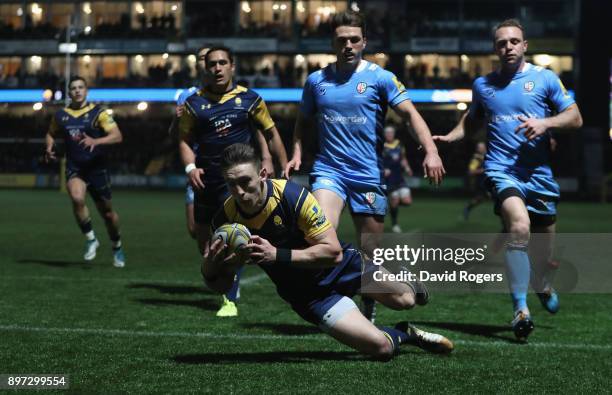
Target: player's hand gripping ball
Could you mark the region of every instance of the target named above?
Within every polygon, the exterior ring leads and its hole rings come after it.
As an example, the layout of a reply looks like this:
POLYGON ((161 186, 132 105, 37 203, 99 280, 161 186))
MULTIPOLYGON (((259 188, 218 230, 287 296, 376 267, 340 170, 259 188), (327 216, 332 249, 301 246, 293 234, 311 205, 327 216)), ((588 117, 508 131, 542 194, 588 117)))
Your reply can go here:
POLYGON ((250 231, 244 225, 237 223, 233 223, 231 224, 224 224, 216 229, 212 237, 213 242, 218 239, 220 239, 228 246, 226 252, 228 256, 234 253, 239 254, 241 248, 247 244, 248 244, 251 236, 250 231))

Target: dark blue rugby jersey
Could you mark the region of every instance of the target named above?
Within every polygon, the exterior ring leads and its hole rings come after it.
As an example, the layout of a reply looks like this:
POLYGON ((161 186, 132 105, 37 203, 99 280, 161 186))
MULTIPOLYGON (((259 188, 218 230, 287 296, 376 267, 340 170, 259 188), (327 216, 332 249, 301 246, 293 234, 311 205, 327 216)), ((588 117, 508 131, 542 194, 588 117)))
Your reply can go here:
MULTIPOLYGON (((268 179, 266 201, 261 211, 254 215, 247 215, 240 210, 233 197, 227 199, 222 210, 217 213, 211 224, 213 230, 225 223, 240 223, 246 226, 253 235, 257 235, 267 240, 277 248, 298 249, 303 249, 311 246, 305 239, 315 237, 333 227, 330 221, 326 218, 314 196, 301 186, 290 181, 273 179, 268 179)), ((312 298, 312 292, 316 289, 321 289, 322 284, 331 284, 339 279, 339 275, 347 264, 344 260, 338 265, 331 268, 305 268, 282 264, 268 264, 260 266, 275 284, 279 295, 284 299, 290 302, 312 298)))
POLYGON ((57 111, 52 119, 48 133, 55 138, 62 134, 65 142, 67 162, 81 165, 89 163, 95 160, 105 159, 106 146, 101 145, 95 146, 93 151, 79 143, 86 135, 92 138, 98 138, 103 137, 116 125, 114 120, 107 110, 99 105, 89 104, 80 109, 74 109, 67 107, 57 111))
POLYGON ((399 185, 404 182, 403 175, 402 159, 405 154, 405 150, 398 139, 395 139, 392 143, 384 142, 383 158, 384 168, 390 170, 390 174, 385 179, 386 185, 399 185))
POLYGON ((234 89, 224 94, 215 94, 205 89, 200 90, 186 99, 185 104, 186 110, 179 120, 179 127, 181 135, 193 144, 198 144, 199 150, 196 157, 196 167, 204 169, 203 183, 216 184, 223 182, 220 166, 221 154, 226 147, 235 143, 251 143, 255 128, 265 131, 273 127, 274 125, 264 101, 256 92, 238 85, 234 89))

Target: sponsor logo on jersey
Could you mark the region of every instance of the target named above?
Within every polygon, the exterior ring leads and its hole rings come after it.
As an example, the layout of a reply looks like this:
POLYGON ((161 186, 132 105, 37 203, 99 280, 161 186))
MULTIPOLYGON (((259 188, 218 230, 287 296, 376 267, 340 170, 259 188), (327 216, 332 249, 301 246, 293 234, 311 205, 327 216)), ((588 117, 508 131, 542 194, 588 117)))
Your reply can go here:
POLYGON ((323 120, 329 123, 352 124, 366 124, 367 120, 366 116, 352 116, 332 115, 322 114, 323 120))
POLYGON ((216 131, 219 135, 224 136, 228 133, 232 125, 229 119, 225 118, 224 119, 218 120, 214 122, 214 126, 216 131))
POLYGON ((400 92, 402 92, 406 90, 405 86, 398 80, 396 76, 393 76, 392 80, 395 85, 400 92))
POLYGON ((564 85, 560 79, 557 79, 557 81, 561 88, 564 96, 566 97, 570 97, 568 92, 564 85))

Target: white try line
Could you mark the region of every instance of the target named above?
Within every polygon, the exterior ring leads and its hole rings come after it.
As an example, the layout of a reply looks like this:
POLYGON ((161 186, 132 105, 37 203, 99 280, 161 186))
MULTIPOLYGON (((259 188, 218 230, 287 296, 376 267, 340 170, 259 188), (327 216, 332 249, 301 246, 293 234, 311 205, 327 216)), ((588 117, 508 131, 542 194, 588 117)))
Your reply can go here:
MULTIPOLYGON (((15 325, 0 325, 0 331, 9 332, 65 333, 70 334, 97 335, 135 337, 169 337, 194 338, 244 340, 275 340, 302 341, 306 340, 313 341, 333 341, 333 339, 323 334, 303 335, 243 334, 221 333, 201 332, 197 333, 189 332, 167 332, 139 331, 116 329, 90 328, 69 328, 47 327, 35 327, 15 325)), ((518 349, 537 348, 563 349, 605 351, 612 350, 612 345, 600 345, 584 343, 560 343, 530 342, 526 344, 517 344, 509 342, 497 341, 485 341, 457 340, 453 343, 458 346, 473 347, 495 348, 504 347, 514 347, 518 349)))
MULTIPOLYGON (((109 278, 87 277, 77 277, 45 276, 16 276, 12 275, 6 276, 0 276, 0 280, 29 280, 52 281, 65 281, 67 282, 78 281, 76 282, 97 281, 119 283, 123 284, 136 283, 148 283, 168 285, 204 286, 203 281, 174 280, 162 279, 132 278, 109 278)), ((246 286, 254 284, 268 277, 265 273, 260 273, 253 276, 242 278, 240 282, 240 286, 246 286)))

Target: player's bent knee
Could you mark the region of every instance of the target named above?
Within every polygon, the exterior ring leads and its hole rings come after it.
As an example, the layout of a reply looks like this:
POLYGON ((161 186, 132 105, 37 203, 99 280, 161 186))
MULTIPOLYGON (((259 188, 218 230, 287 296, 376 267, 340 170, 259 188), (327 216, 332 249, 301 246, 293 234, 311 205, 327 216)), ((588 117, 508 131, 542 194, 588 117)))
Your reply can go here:
POLYGON ((391 295, 391 299, 395 306, 395 310, 401 310, 410 309, 415 306, 415 298, 413 294, 406 292, 401 294, 395 294, 391 295))
POLYGON ((510 229, 509 230, 511 234, 513 241, 518 242, 523 242, 525 243, 529 241, 530 235, 530 226, 529 221, 516 221, 510 225, 510 229))
POLYGON ((370 345, 369 352, 366 351, 365 353, 380 361, 388 361, 393 358, 394 354, 393 346, 387 337, 381 333, 370 345))

